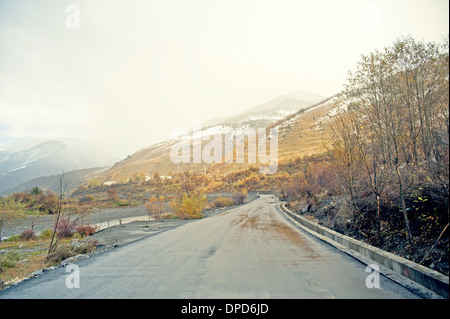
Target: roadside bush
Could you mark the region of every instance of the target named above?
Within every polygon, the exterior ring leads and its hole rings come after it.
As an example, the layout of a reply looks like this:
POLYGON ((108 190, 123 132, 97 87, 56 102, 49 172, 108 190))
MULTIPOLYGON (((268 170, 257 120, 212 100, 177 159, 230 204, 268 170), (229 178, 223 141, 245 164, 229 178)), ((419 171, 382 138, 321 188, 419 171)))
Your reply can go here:
POLYGON ((88 236, 92 235, 96 233, 97 229, 95 226, 87 224, 80 224, 82 225, 78 225, 75 229, 76 233, 78 233, 85 237, 88 236))
POLYGON ((68 258, 81 254, 86 254, 91 252, 97 246, 99 242, 96 240, 89 240, 84 243, 80 245, 75 246, 67 245, 60 246, 48 255, 47 260, 52 263, 58 263, 68 258))
POLYGON ((193 219, 202 218, 203 214, 201 213, 205 206, 208 198, 204 195, 194 194, 190 196, 184 193, 179 198, 175 198, 171 203, 171 207, 175 212, 176 217, 183 219, 193 219))
POLYGON ((86 254, 91 252, 92 250, 96 248, 96 246, 100 243, 96 240, 89 240, 87 241, 81 245, 74 247, 73 248, 74 255, 82 254, 86 254))
POLYGON ((247 193, 244 189, 243 191, 239 191, 234 193, 232 197, 232 199, 236 205, 238 205, 242 204, 247 197, 247 193))
POLYGON ((156 220, 162 219, 163 216, 166 212, 165 205, 165 197, 160 195, 158 199, 154 196, 152 196, 148 202, 145 205, 148 210, 149 216, 153 216, 156 220))
POLYGON ((19 239, 22 240, 27 241, 32 240, 37 238, 35 231, 33 229, 29 228, 30 229, 26 229, 19 235, 19 239))
POLYGON ((68 246, 61 246, 51 252, 47 257, 47 261, 54 263, 58 263, 66 259, 75 255, 77 254, 68 246))
POLYGON ((0 269, 4 267, 7 268, 11 268, 15 266, 18 260, 19 262, 20 258, 20 257, 18 253, 14 251, 8 251, 6 254, 2 255, 0 255, 0 269))
POLYGON ((228 198, 222 197, 224 196, 220 196, 213 201, 213 205, 216 207, 223 207, 232 206, 236 203, 234 201, 228 198))
POLYGON ((56 228, 57 234, 59 238, 68 238, 72 236, 73 236, 76 226, 77 228, 77 223, 72 221, 71 220, 66 218, 62 218, 58 223, 58 224, 56 228))

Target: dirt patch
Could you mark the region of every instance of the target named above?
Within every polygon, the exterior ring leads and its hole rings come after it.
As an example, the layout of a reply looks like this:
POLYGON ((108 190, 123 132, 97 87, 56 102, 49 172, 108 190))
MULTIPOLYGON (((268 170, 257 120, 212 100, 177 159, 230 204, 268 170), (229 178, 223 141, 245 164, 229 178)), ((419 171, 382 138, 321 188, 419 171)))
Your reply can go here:
POLYGON ((154 235, 166 230, 171 229, 193 221, 191 220, 168 220, 138 221, 132 222, 125 224, 113 226, 98 232, 90 237, 100 241, 101 242, 110 244, 113 243, 117 245, 121 245, 154 235))
POLYGON ((287 239, 298 245, 307 247, 305 243, 298 233, 296 232, 290 227, 285 224, 278 222, 274 222, 273 224, 272 222, 270 229, 287 239))
POLYGON ((242 228, 248 228, 260 230, 264 232, 272 234, 277 237, 282 238, 293 243, 297 247, 301 249, 310 258, 321 258, 321 256, 305 242, 301 235, 293 228, 287 224, 280 221, 275 217, 271 211, 265 211, 263 207, 258 207, 260 208, 257 213, 253 212, 250 216, 248 212, 239 215, 239 219, 232 222, 233 225, 238 225, 242 228))

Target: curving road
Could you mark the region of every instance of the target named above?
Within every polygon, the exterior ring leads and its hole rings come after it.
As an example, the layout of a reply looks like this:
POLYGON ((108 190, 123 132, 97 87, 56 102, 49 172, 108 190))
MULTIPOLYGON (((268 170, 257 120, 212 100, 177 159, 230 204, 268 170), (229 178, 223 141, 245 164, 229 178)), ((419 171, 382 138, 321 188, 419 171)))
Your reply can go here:
POLYGON ((367 273, 363 264, 323 242, 304 232, 289 221, 277 208, 278 200, 270 195, 263 195, 258 199, 225 213, 193 222, 135 242, 88 259, 77 262, 79 269, 79 288, 67 288, 66 279, 75 273, 66 273, 66 268, 60 268, 1 292, 0 298, 168 298, 172 299, 221 298, 233 299, 274 298, 294 299, 307 298, 418 298, 414 294, 381 275, 380 289, 366 287, 367 273))

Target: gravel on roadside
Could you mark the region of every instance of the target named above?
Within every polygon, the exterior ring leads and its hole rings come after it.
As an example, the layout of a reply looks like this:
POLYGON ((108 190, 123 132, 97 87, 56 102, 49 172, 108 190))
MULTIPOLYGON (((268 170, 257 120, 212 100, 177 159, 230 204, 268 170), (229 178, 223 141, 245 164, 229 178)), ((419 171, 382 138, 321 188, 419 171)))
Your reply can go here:
MULTIPOLYGON (((142 206, 95 209, 91 212, 85 215, 79 222, 81 224, 98 224, 107 225, 108 222, 120 220, 128 218, 146 216, 148 215, 148 210, 142 205, 142 206)), ((45 230, 54 226, 55 219, 55 215, 35 215, 31 216, 26 216, 26 218, 12 221, 5 222, 2 228, 2 239, 21 234, 26 229, 33 228, 37 235, 38 234, 45 230)), ((228 210, 235 208, 237 206, 231 206, 227 207, 210 209, 203 212, 206 218, 216 215, 228 210)), ((184 224, 186 221, 164 220, 165 225, 174 225, 179 222, 184 224)), ((258 197, 256 194, 250 194, 244 202, 245 203, 251 201, 258 197)))
MULTIPOLYGON (((2 228, 2 239, 12 236, 21 234, 26 229, 32 228, 38 234, 43 231, 54 226, 55 219, 56 215, 30 215, 25 217, 25 219, 21 219, 5 222, 2 228)), ((102 223, 106 223, 110 221, 133 217, 143 216, 147 215, 147 209, 143 206, 139 206, 135 207, 128 207, 101 209, 97 209, 87 214, 80 219, 79 223, 95 224, 102 223)))
MULTIPOLYGON (((82 217, 79 222, 81 224, 85 223, 93 225, 98 224, 106 225, 110 222, 135 217, 148 216, 148 210, 143 206, 138 206, 134 207, 122 207, 118 208, 96 209, 82 217)), ((54 226, 55 219, 56 215, 32 215, 25 218, 5 223, 2 228, 2 239, 21 234, 26 229, 32 228, 38 234, 43 231, 54 226)), ((227 208, 220 208, 204 211, 205 217, 210 217, 221 212, 225 209, 232 209, 233 205, 227 208)))

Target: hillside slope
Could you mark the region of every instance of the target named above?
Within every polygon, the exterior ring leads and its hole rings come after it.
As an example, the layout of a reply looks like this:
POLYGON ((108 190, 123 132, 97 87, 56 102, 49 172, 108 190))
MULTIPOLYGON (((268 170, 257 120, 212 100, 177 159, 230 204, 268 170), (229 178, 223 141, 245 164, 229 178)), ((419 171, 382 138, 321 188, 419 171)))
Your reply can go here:
MULTIPOLYGON (((208 137, 218 133, 223 135, 231 131, 235 132, 238 128, 245 129, 253 129, 256 133, 256 128, 273 127, 278 128, 278 156, 280 161, 288 158, 321 153, 325 150, 323 144, 329 133, 327 123, 334 114, 336 95, 305 106, 307 102, 303 102, 294 99, 290 94, 273 100, 247 112, 242 116, 237 116, 233 122, 229 119, 220 125, 207 128, 191 136, 191 151, 192 149, 192 139, 208 137), (283 117, 280 117, 281 112, 285 112, 283 117), (273 112, 278 112, 276 117, 273 112)), ((127 158, 117 163, 98 177, 99 181, 123 183, 138 176, 146 175, 150 178, 155 171, 163 175, 168 175, 187 170, 194 170, 206 171, 213 164, 199 163, 193 163, 192 157, 190 163, 173 163, 170 156, 171 149, 184 138, 169 140, 140 150, 127 158)), ((224 173, 243 169, 255 164, 251 163, 231 164, 225 163, 214 164, 214 168, 224 173)), ((208 144, 210 140, 203 140, 202 145, 208 144)), ((227 155, 223 146, 224 159, 227 155)), ((225 138, 221 141, 225 143, 225 138)))

